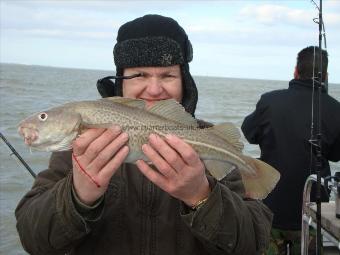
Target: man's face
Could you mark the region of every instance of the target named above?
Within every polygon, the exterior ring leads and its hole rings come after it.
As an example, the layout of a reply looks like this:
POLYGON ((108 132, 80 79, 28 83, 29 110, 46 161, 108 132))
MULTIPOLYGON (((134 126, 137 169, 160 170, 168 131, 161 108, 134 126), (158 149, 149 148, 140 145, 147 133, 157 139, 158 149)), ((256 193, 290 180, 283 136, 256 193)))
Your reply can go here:
POLYGON ((182 89, 182 80, 180 67, 178 64, 174 66, 164 67, 140 67, 128 68, 124 69, 124 75, 132 75, 140 72, 143 76, 131 79, 127 79, 123 80, 123 95, 124 97, 141 99, 145 100, 148 108, 153 105, 155 101, 167 99, 174 99, 179 102, 181 102, 183 94, 182 89))

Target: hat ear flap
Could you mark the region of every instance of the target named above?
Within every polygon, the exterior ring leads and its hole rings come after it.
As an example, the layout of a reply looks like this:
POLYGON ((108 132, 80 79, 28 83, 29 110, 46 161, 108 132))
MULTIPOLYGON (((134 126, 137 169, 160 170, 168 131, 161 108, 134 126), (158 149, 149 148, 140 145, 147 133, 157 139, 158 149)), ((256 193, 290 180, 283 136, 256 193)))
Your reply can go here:
POLYGON ((114 87, 115 85, 113 81, 107 78, 103 78, 98 80, 96 85, 99 93, 103 98, 108 97, 109 97, 113 96, 114 92, 114 87))
POLYGON ((186 110, 188 112, 195 116, 194 114, 196 109, 198 98, 198 93, 196 84, 189 71, 189 64, 187 63, 182 65, 181 66, 182 77, 183 87, 183 93, 182 104, 186 110))
POLYGON ((187 39, 186 44, 186 49, 185 53, 186 55, 186 59, 187 63, 191 62, 193 59, 193 48, 191 43, 189 39, 187 39))
MULTIPOLYGON (((110 76, 109 76, 98 80, 96 85, 99 93, 103 98, 108 97, 118 96, 122 96, 122 79, 118 79, 114 81, 110 79, 110 76)), ((117 70, 117 75, 122 75, 122 70, 117 70)))

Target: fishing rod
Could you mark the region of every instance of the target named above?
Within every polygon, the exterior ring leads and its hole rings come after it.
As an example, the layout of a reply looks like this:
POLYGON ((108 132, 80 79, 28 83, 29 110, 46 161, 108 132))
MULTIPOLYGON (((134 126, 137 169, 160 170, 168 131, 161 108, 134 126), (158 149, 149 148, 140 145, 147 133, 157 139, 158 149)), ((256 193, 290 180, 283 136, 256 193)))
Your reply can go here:
MULTIPOLYGON (((311 146, 315 149, 316 155, 315 172, 317 177, 316 198, 316 203, 317 207, 316 216, 317 234, 316 232, 317 241, 316 246, 317 250, 317 255, 321 255, 322 246, 321 225, 321 180, 322 158, 322 128, 321 126, 322 122, 321 118, 322 114, 322 100, 321 102, 322 89, 328 89, 326 85, 328 83, 323 81, 323 72, 322 65, 323 61, 322 56, 322 37, 326 35, 322 33, 324 27, 322 15, 322 0, 319 1, 319 6, 312 0, 312 1, 316 6, 319 12, 319 16, 316 22, 316 19, 312 20, 318 24, 319 32, 319 47, 319 60, 318 58, 319 65, 317 77, 313 77, 313 92, 315 83, 317 85, 316 94, 312 96, 313 106, 315 102, 316 114, 316 129, 315 133, 313 129, 314 123, 314 114, 312 118, 311 146), (316 102, 314 101, 316 98, 316 102)), ((313 71, 315 67, 315 63, 313 61, 313 71)), ((326 39, 325 40, 325 48, 326 46, 326 39)), ((314 57, 315 55, 315 49, 314 51, 314 57)), ((313 158, 313 153, 311 155, 313 158)))
POLYGON ((25 161, 20 155, 14 148, 2 133, 0 131, 0 136, 1 138, 9 148, 12 152, 11 156, 13 153, 19 160, 32 176, 34 178, 36 178, 36 174, 35 173, 25 161))

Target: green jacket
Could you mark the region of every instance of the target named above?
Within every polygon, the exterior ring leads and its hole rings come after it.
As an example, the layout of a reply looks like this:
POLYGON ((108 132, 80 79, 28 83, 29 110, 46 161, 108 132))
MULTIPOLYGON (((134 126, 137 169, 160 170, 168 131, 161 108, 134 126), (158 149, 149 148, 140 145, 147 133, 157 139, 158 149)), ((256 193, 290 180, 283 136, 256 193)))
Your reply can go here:
POLYGON ((72 192, 72 172, 71 151, 53 153, 50 160, 49 168, 38 175, 32 188, 23 198, 16 209, 17 227, 24 249, 31 254, 79 254, 83 255, 92 254, 100 255, 117 254, 121 255, 136 254, 144 255, 157 254, 167 255, 230 254, 249 255, 261 253, 269 243, 272 215, 270 211, 262 202, 243 198, 244 188, 237 170, 219 182, 208 176, 212 192, 204 205, 196 211, 192 211, 181 202, 161 190, 147 179, 137 170, 135 165, 124 164, 112 178, 108 189, 103 199, 93 208, 86 208, 78 203, 72 192))

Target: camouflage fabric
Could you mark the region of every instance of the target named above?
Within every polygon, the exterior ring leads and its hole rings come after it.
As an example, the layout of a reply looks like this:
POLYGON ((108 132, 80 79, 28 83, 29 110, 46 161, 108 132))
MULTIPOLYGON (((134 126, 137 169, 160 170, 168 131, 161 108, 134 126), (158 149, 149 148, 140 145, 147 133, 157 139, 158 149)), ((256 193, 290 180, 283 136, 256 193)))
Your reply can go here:
MULTIPOLYGON (((301 231, 294 231, 284 230, 272 228, 270 242, 269 246, 267 250, 264 254, 267 255, 287 255, 285 254, 294 255, 301 255, 301 231)), ((312 255, 316 254, 316 233, 315 229, 310 228, 310 235, 308 255, 312 255)))

